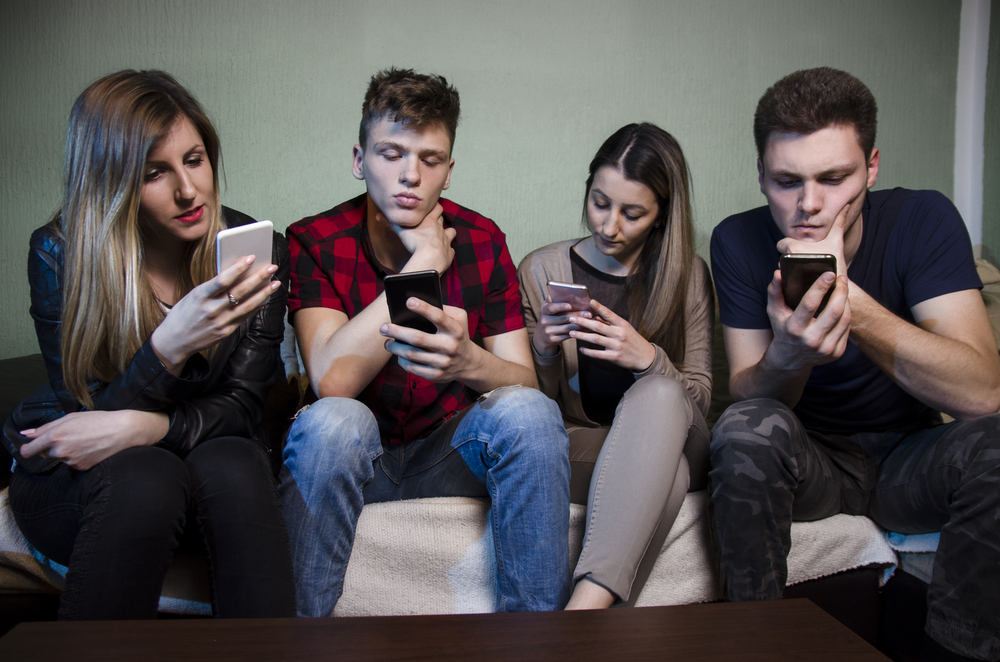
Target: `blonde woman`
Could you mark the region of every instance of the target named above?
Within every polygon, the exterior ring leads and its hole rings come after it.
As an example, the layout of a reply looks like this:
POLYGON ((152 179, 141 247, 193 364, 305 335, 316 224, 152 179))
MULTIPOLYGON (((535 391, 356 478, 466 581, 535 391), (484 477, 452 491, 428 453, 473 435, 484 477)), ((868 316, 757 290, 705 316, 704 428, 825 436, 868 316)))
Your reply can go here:
POLYGON ((546 246, 529 254, 519 266, 523 308, 540 388, 560 405, 570 439, 571 501, 587 504, 587 526, 568 609, 605 608, 617 602, 634 605, 688 490, 705 486, 709 435, 704 418, 711 400, 712 287, 706 264, 694 254, 687 165, 680 147, 670 134, 651 124, 631 124, 617 131, 601 147, 591 163, 586 186, 584 220, 589 236, 546 246), (547 292, 548 281, 572 282, 589 286, 589 307, 554 302, 547 292))
POLYGON ((265 393, 274 379, 282 331, 288 263, 286 243, 275 234, 274 266, 256 269, 249 258, 215 276, 215 236, 223 227, 253 222, 248 216, 219 206, 219 140, 197 101, 169 75, 155 71, 123 71, 95 81, 75 102, 68 124, 63 205, 54 219, 31 236, 29 266, 33 318, 50 382, 22 404, 5 426, 5 437, 19 448, 9 494, 17 525, 38 551, 68 568, 59 614, 60 619, 155 618, 164 574, 184 529, 199 533, 209 560, 214 614, 229 617, 293 616, 296 607, 287 537, 271 473, 262 422, 265 393), (236 285, 244 271, 253 275, 236 285))

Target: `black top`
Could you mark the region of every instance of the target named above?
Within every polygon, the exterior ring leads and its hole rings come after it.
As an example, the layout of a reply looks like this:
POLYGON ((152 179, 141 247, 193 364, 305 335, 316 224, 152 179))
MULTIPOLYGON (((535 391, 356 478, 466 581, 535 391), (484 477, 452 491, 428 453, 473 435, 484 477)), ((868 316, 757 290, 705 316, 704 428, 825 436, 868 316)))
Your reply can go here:
MULTIPOLYGON (((612 425, 618 404, 626 391, 636 382, 632 371, 604 360, 591 358, 581 352, 580 348, 602 349, 599 345, 577 341, 580 392, 584 410, 588 418, 602 425, 612 425)), ((599 302, 621 317, 628 318, 626 282, 628 278, 605 273, 588 264, 572 247, 569 251, 574 282, 588 287, 591 298, 599 302)))

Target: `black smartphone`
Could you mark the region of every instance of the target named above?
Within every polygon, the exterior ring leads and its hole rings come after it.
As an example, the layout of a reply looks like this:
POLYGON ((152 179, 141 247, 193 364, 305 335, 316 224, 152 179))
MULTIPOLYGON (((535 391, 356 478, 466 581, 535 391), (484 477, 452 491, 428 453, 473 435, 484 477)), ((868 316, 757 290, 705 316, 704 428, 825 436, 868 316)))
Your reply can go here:
POLYGON ((440 274, 434 270, 428 270, 403 274, 389 275, 384 278, 384 289, 392 323, 432 334, 437 333, 437 327, 426 318, 407 308, 406 301, 411 297, 415 297, 436 307, 443 308, 440 283, 440 274))
MULTIPOLYGON (((782 278, 782 288, 786 305, 793 310, 797 308, 803 296, 820 276, 826 272, 837 273, 836 257, 829 254, 790 254, 781 255, 779 259, 779 265, 782 278)), ((820 314, 825 308, 834 289, 832 286, 827 292, 818 309, 816 315, 820 314)))

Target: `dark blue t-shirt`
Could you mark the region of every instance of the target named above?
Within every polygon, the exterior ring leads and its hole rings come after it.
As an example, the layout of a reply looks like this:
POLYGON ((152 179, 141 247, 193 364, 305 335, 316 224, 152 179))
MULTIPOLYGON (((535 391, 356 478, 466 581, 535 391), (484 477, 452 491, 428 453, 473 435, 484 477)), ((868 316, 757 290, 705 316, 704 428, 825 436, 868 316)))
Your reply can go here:
MULTIPOLYGON (((935 191, 914 191, 897 189, 867 193, 862 212, 863 232, 860 246, 848 270, 849 279, 898 317, 913 323, 911 308, 920 302, 948 293, 983 287, 976 270, 969 236, 959 213, 946 197, 935 191)), ((806 428, 822 432, 847 434, 855 432, 906 429, 929 425, 939 415, 901 389, 850 341, 844 355, 837 361, 813 368, 795 412, 806 428)), ((775 245, 784 237, 772 217, 767 205, 727 218, 714 229, 711 245, 712 268, 719 300, 721 321, 726 327, 744 329, 772 328, 766 312, 767 288, 778 265, 779 253, 775 245)))

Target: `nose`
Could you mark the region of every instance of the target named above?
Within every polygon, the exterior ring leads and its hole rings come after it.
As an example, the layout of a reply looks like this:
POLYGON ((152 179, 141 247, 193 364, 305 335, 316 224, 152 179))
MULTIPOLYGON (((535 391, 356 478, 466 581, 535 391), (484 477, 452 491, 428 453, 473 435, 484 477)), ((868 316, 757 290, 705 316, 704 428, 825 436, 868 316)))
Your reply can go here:
POLYGON ((195 198, 197 193, 191 174, 187 170, 182 168, 178 172, 175 193, 175 197, 179 200, 191 200, 195 198))
POLYGON ((802 186, 799 204, 799 209, 805 213, 812 215, 818 214, 823 208, 823 202, 822 187, 816 183, 811 182, 807 182, 802 186))
POLYGON ((421 177, 419 167, 420 160, 415 155, 408 158, 404 159, 404 166, 400 174, 400 182, 410 186, 415 186, 419 185, 421 177))
POLYGON ((622 221, 621 217, 623 212, 619 209, 614 209, 605 215, 602 225, 602 232, 605 237, 613 238, 618 234, 621 227, 622 221))

